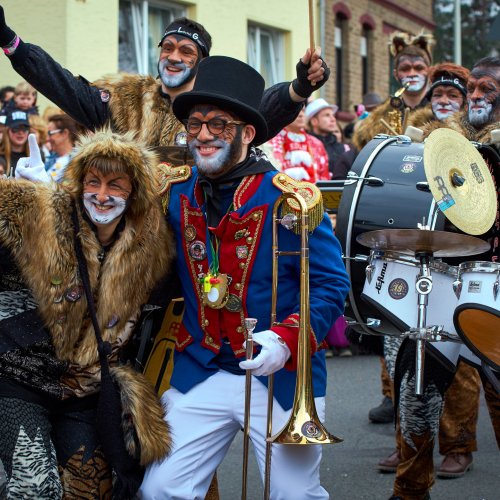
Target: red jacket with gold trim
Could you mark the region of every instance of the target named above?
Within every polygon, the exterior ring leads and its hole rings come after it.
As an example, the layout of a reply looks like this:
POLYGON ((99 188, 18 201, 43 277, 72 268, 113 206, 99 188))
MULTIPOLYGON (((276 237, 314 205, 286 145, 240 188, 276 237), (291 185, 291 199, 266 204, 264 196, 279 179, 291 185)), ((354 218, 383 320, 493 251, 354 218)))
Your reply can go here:
MULTIPOLYGON (((272 214, 275 201, 287 190, 305 190, 311 194, 312 204, 321 202, 319 191, 313 184, 296 182, 284 174, 274 171, 244 177, 235 192, 231 211, 224 216, 218 226, 212 230, 219 244, 219 271, 229 276, 229 300, 225 308, 214 309, 204 304, 202 279, 208 271, 211 261, 210 243, 205 211, 205 203, 196 168, 165 166, 161 193, 167 218, 176 233, 178 266, 185 306, 183 321, 177 336, 176 353, 171 385, 184 393, 219 370, 214 360, 221 347, 223 339, 228 340, 235 357, 244 359, 244 318, 250 317, 258 319, 256 331, 270 329, 272 282, 272 214)), ((326 369, 324 352, 320 347, 330 327, 343 312, 345 298, 349 288, 349 282, 341 256, 341 250, 328 217, 321 213, 316 226, 309 234, 309 297, 311 330, 310 334, 314 397, 324 396, 326 392, 326 369)), ((284 339, 292 354, 285 367, 275 374, 274 395, 284 409, 291 408, 295 391, 298 338, 300 271, 300 258, 296 256, 279 257, 277 308, 277 320, 291 325, 271 328, 284 339)), ((300 250, 300 236, 280 225, 278 232, 280 250, 300 250)), ((258 377, 263 383, 267 384, 267 377, 258 377)))

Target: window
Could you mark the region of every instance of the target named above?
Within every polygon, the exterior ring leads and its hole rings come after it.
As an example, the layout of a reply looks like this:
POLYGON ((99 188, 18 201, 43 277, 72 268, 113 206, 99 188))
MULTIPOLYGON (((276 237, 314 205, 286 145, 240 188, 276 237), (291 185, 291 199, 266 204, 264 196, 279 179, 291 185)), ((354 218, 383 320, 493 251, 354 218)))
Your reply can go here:
POLYGON ((344 53, 344 36, 343 29, 345 20, 338 14, 335 20, 334 36, 335 54, 336 76, 336 99, 340 109, 343 109, 343 101, 344 87, 343 83, 344 77, 343 73, 344 53))
POLYGON ((284 80, 284 53, 283 32, 270 28, 253 25, 249 25, 248 32, 249 41, 248 42, 248 61, 249 65, 256 69, 264 78, 266 82, 266 87, 284 80))
POLYGON ((369 90, 369 79, 368 56, 368 37, 367 30, 363 29, 363 31, 360 40, 360 48, 362 80, 362 95, 365 95, 369 90))
POLYGON ((156 2, 144 0, 120 0, 119 7, 119 70, 127 72, 156 75, 158 56, 159 52, 157 46, 167 25, 176 18, 187 15, 186 10, 179 4, 171 2, 156 2))

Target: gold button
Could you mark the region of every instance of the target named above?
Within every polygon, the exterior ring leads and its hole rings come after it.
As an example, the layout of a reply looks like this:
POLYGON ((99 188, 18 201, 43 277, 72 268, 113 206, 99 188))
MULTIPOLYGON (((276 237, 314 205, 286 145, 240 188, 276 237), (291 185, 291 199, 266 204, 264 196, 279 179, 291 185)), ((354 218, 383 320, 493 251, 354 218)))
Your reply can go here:
POLYGON ((240 326, 236 328, 236 330, 238 333, 242 333, 244 330, 242 326, 240 326))
POLYGON ((252 216, 253 220, 257 221, 258 220, 261 218, 261 214, 259 213, 253 213, 252 216))
POLYGON ((237 290, 241 290, 242 288, 242 287, 241 283, 236 283, 235 285, 235 289, 237 290))
POLYGON ((239 268, 242 269, 244 269, 246 265, 246 263, 244 262, 240 262, 239 264, 239 268))
POLYGON ((209 325, 209 321, 210 320, 206 319, 204 321, 204 326, 208 326, 209 325))
POLYGON ((246 240, 247 244, 252 244, 254 240, 253 237, 247 237, 246 240))
POLYGON ((209 343, 213 343, 213 338, 211 336, 207 336, 206 339, 207 342, 209 343))
POLYGON ((279 175, 278 179, 279 181, 283 181, 285 180, 285 176, 281 175, 279 175))

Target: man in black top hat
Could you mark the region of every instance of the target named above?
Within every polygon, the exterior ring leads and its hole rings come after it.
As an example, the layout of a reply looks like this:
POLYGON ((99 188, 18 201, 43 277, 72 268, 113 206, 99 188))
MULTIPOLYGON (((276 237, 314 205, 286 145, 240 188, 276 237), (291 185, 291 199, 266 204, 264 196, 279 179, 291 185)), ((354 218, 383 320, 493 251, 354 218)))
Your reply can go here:
MULTIPOLYGON (((210 35, 201 24, 186 18, 178 18, 168 25, 159 44, 160 50, 158 65, 159 79, 142 75, 122 74, 101 79, 91 84, 83 76, 75 77, 55 61, 41 48, 32 44, 24 43, 6 23, 3 9, 0 4, 0 45, 10 60, 14 69, 28 82, 82 125, 92 130, 110 122, 113 129, 121 133, 132 131, 142 142, 153 147, 185 145, 185 133, 172 112, 172 102, 178 94, 191 90, 199 62, 209 55, 212 42, 210 35)), ((261 110, 269 125, 269 139, 285 126, 294 120, 301 108, 302 102, 327 81, 329 70, 319 56, 319 49, 311 55, 309 49, 297 65, 297 78, 291 82, 278 83, 266 91, 261 110)))
MULTIPOLYGON (((188 146, 195 160, 195 168, 165 166, 161 186, 162 203, 168 220, 176 234, 179 275, 186 309, 176 337, 176 353, 170 388, 162 397, 174 435, 174 448, 167 460, 148 468, 141 490, 142 498, 204 498, 215 470, 223 459, 233 439, 245 424, 245 370, 252 370, 249 432, 262 474, 265 461, 268 375, 274 374, 273 432, 285 425, 291 413, 297 376, 298 335, 301 307, 299 295, 301 269, 298 257, 287 257, 277 263, 280 280, 276 311, 278 323, 271 324, 273 206, 283 193, 296 192, 304 196, 309 212, 309 296, 301 298, 310 305, 310 319, 303 318, 311 349, 312 383, 319 418, 324 419, 326 385, 326 366, 321 344, 330 327, 341 314, 349 286, 338 242, 333 234, 331 224, 323 210, 320 192, 314 184, 299 182, 276 170, 265 158, 255 153, 254 147, 265 141, 268 135, 267 124, 259 109, 265 81, 254 69, 242 62, 228 57, 214 56, 201 61, 193 90, 179 95, 173 103, 174 114, 186 126, 188 146), (253 337, 255 352, 253 359, 245 359, 245 318, 256 318, 257 324, 253 337)), ((329 498, 320 484, 319 473, 322 446, 314 445, 297 448, 273 444, 270 492, 273 499, 329 498)), ((301 241, 292 222, 277 229, 281 248, 299 250, 301 241)), ((305 434, 317 428, 316 422, 309 421, 303 426, 305 434)), ((289 204, 282 209, 295 213, 289 204)))

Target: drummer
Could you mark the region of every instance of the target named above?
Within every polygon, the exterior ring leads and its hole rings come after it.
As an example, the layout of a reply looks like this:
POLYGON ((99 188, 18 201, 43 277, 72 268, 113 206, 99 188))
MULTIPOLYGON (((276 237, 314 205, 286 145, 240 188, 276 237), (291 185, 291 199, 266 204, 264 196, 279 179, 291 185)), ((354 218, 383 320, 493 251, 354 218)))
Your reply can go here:
MULTIPOLYGON (((480 384, 480 379, 476 369, 465 363, 461 363, 458 368, 454 380, 446 394, 444 408, 439 427, 439 449, 444 458, 437 472, 438 477, 455 478, 462 476, 470 469, 472 462, 472 452, 477 450, 476 441, 476 430, 479 406, 480 384)), ((453 114, 465 108, 466 104, 466 84, 470 72, 467 68, 451 63, 441 63, 431 67, 429 74, 429 89, 426 96, 432 106, 420 109, 411 115, 409 124, 419 128, 430 122, 440 122, 448 118, 453 114)), ((379 468, 385 472, 393 470, 395 472, 400 460, 400 448, 379 462, 379 468)), ((396 443, 400 442, 401 435, 399 426, 397 432, 396 443)))
MULTIPOLYGON (((401 435, 401 461, 398 466, 394 486, 393 498, 412 499, 428 498, 429 491, 434 482, 433 475, 433 448, 438 428, 443 396, 455 374, 449 372, 433 358, 427 357, 425 369, 427 377, 423 396, 419 397, 415 395, 415 377, 412 366, 415 355, 415 341, 408 341, 403 344, 398 357, 397 378, 407 382, 400 385, 401 396, 400 415, 411 413, 412 417, 417 414, 422 418, 417 429, 413 419, 400 419, 401 435)), ((434 122, 423 130, 426 134, 438 127, 448 127, 457 130, 470 140, 481 142, 491 142, 493 130, 500 128, 500 57, 488 57, 482 59, 475 64, 467 81, 467 100, 468 108, 453 115, 443 122, 434 122)), ((498 446, 500 447, 500 395, 482 373, 481 377, 486 399, 498 446)), ((492 231, 492 260, 498 260, 499 254, 498 242, 500 233, 498 213, 492 231)), ((489 165, 494 170, 500 168, 500 163, 497 156, 496 165, 489 165)), ((500 381, 500 375, 497 371, 496 376, 500 381)))

